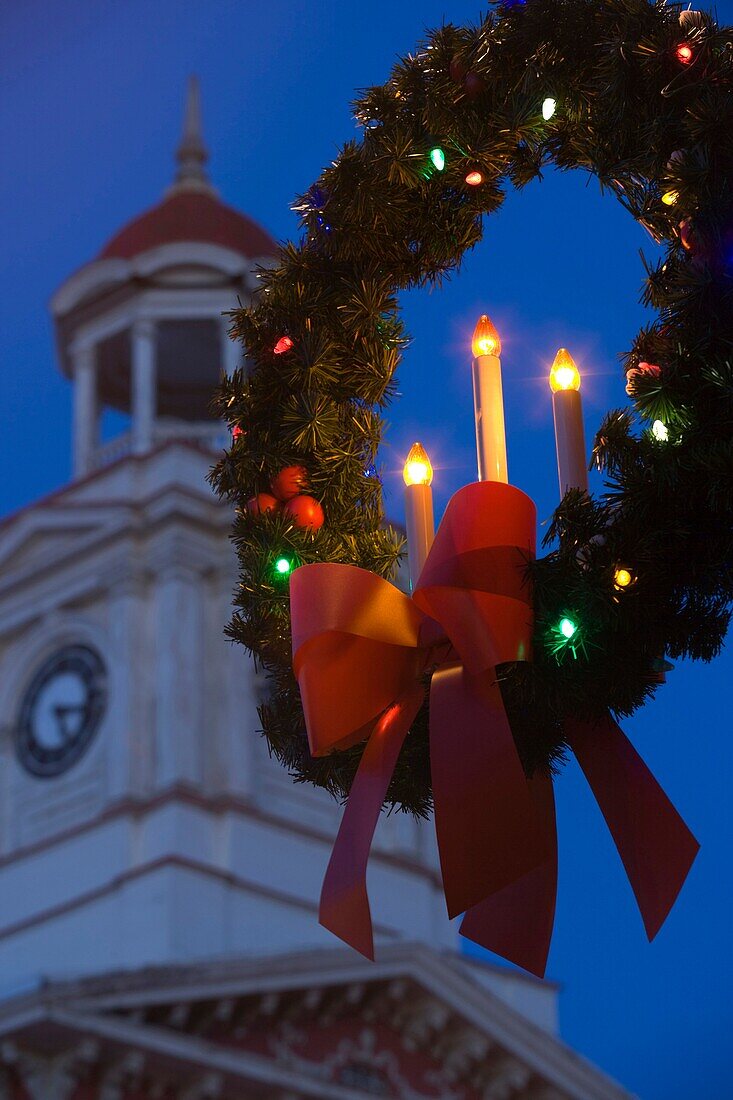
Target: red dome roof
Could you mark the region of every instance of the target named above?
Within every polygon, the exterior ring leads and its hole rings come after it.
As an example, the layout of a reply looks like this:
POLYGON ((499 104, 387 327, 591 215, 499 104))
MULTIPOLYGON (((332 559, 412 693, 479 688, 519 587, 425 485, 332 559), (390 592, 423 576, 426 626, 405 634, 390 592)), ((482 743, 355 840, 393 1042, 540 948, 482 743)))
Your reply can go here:
POLYGON ((205 191, 183 191, 173 194, 129 223, 113 236, 100 253, 100 258, 119 258, 128 259, 152 248, 177 241, 197 241, 220 245, 250 258, 272 255, 276 252, 276 245, 268 233, 246 216, 205 191))

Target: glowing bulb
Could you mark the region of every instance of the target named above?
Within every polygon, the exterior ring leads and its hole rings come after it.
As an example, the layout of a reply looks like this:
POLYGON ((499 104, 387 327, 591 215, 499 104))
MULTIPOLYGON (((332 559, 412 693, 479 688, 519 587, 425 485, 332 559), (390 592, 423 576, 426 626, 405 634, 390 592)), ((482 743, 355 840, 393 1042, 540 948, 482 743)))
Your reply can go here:
POLYGON ((555 98, 549 97, 542 102, 542 115, 544 120, 548 121, 552 118, 556 111, 557 104, 555 98))
POLYGON ((430 152, 430 158, 436 170, 442 172, 445 167, 445 155, 443 149, 437 145, 430 152))
POLYGON ((569 618, 565 617, 560 621, 559 630, 564 638, 569 639, 573 637, 577 630, 577 625, 569 618))
POLYGON ((683 43, 676 49, 676 55, 679 62, 686 65, 692 61, 693 55, 692 47, 688 43, 683 43))
POLYGON ((275 563, 275 569, 277 573, 283 576, 288 574, 292 568, 292 564, 290 560, 285 557, 280 557, 275 563))
POLYGON ((280 338, 275 345, 273 349, 274 354, 279 355, 283 354, 293 347, 293 340, 287 335, 280 338))
POLYGON ((556 355, 551 368, 549 381, 552 392, 571 390, 579 390, 581 379, 576 363, 567 349, 561 347, 556 355))
POLYGON ((617 589, 623 589, 631 585, 634 579, 633 575, 626 567, 619 567, 615 570, 614 577, 614 584, 617 589))
POLYGON ((483 177, 480 171, 474 170, 468 173, 465 178, 465 183, 470 186, 479 186, 483 181, 483 177))
POLYGON ((679 197, 679 193, 675 190, 669 190, 662 195, 661 200, 665 205, 671 206, 677 203, 679 197))
POLYGON ((431 485, 433 478, 433 469, 428 456, 421 443, 417 442, 410 448, 403 470, 403 478, 406 485, 431 485))
POLYGON ((660 442, 667 442, 669 438, 669 431, 665 424, 660 420, 655 420, 652 426, 652 433, 655 439, 660 442))
POLYGON ((499 356, 501 352, 501 343, 498 332, 486 314, 480 317, 475 328, 472 340, 472 353, 475 358, 485 355, 499 356))

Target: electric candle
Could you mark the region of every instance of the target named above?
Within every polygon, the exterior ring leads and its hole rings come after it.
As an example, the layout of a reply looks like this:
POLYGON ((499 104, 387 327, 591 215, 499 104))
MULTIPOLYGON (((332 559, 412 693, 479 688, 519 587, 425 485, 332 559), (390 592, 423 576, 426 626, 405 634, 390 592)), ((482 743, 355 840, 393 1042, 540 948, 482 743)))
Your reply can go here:
POLYGON ((550 372, 550 385, 553 395, 553 408, 560 494, 564 496, 568 489, 575 488, 587 491, 588 485, 586 451, 585 446, 579 371, 571 355, 565 348, 560 348, 557 353, 550 372))
POLYGON ((489 480, 508 483, 505 428, 500 356, 501 342, 495 327, 486 315, 482 315, 477 324, 473 335, 472 346, 473 355, 472 372, 479 481, 489 480))
POLYGON ((410 587, 413 589, 421 572, 434 538, 434 522, 432 490, 433 469, 427 454, 420 443, 416 442, 409 451, 403 470, 403 476, 405 484, 405 507, 410 587))

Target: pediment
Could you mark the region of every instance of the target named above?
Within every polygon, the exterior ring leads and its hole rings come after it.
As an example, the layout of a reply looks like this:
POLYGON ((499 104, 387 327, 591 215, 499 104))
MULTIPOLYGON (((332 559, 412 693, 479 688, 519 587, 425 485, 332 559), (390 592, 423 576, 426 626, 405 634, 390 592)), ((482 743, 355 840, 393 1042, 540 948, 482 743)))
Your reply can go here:
POLYGON ((13 518, 13 522, 0 527, 0 585, 4 586, 9 580, 62 561, 87 549, 95 542, 105 539, 124 522, 126 510, 118 507, 79 507, 58 505, 54 506, 47 505, 42 508, 31 508, 13 518))
POLYGON ((194 1060, 199 1073, 219 1074, 222 1097, 274 1095, 261 1087, 297 1088, 297 1096, 352 1100, 369 1095, 411 1100, 628 1100, 629 1094, 469 977, 458 955, 452 958, 423 947, 396 944, 386 952, 386 962, 372 964, 339 950, 184 967, 157 967, 127 975, 112 975, 58 988, 59 1008, 53 1015, 98 1036, 99 1041, 138 1051, 137 1088, 151 1088, 160 1059, 166 1060, 169 1075, 190 1072, 185 1063, 194 1060))

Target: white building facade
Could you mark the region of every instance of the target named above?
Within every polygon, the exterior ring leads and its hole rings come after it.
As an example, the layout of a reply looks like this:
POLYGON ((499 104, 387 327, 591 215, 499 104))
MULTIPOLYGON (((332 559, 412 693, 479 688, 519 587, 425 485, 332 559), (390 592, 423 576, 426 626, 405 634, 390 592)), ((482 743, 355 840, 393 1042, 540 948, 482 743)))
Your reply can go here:
POLYGON ((0 523, 0 693, 3 721, 0 749, 0 1089, 15 1100, 66 1100, 221 1097, 388 1096, 560 1100, 627 1095, 556 1040, 555 988, 510 971, 470 962, 458 955, 456 928, 446 920, 432 830, 398 814, 382 820, 369 870, 379 961, 373 966, 344 948, 317 924, 318 893, 341 812, 324 792, 293 785, 256 731, 259 685, 245 652, 223 637, 237 576, 228 509, 215 498, 205 480, 227 431, 209 415, 209 400, 219 377, 239 364, 243 351, 228 339, 225 312, 252 298, 255 265, 271 262, 276 246, 260 227, 220 201, 206 175, 197 86, 191 83, 175 181, 160 203, 121 229, 95 258, 68 279, 52 299, 59 363, 74 387, 73 481, 0 523), (105 440, 100 429, 109 408, 122 430, 105 440))

